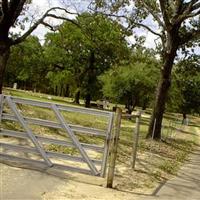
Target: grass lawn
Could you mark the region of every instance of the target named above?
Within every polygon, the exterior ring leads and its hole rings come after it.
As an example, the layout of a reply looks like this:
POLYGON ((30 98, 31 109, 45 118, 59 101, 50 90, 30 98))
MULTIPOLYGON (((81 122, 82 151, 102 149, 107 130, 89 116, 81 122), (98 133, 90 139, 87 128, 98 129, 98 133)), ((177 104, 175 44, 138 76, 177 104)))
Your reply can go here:
MULTIPOLYGON (((135 119, 129 120, 122 119, 122 121, 118 151, 118 155, 116 169, 116 175, 114 184, 116 189, 126 191, 130 191, 146 193, 152 193, 159 183, 168 179, 175 175, 180 167, 187 159, 189 154, 198 144, 198 140, 197 129, 200 123, 200 118, 189 116, 190 120, 189 126, 183 126, 181 123, 182 115, 175 113, 166 113, 163 122, 162 137, 162 141, 153 141, 145 138, 147 132, 150 115, 146 113, 142 114, 140 129, 140 134, 137 159, 135 171, 131 167, 131 159, 133 142, 133 138, 135 123, 135 119)), ((67 98, 52 96, 48 98, 49 95, 18 90, 7 89, 4 90, 4 94, 26 98, 63 104, 77 106, 72 104, 73 100, 71 98, 67 98)), ((79 124, 83 126, 93 127, 101 129, 105 129, 106 125, 106 120, 102 117, 94 117, 87 115, 78 115, 74 113, 65 113, 64 116, 67 121, 74 124, 79 124)), ((27 106, 22 106, 20 109, 24 116, 35 117, 51 120, 56 120, 52 111, 43 108, 27 106)), ((40 135, 56 136, 57 138, 62 139, 66 137, 63 131, 61 130, 46 128, 39 126, 31 126, 34 132, 40 135)), ((77 154, 77 151, 57 145, 47 145, 46 149, 50 151, 54 151, 71 154, 77 154)), ((92 137, 94 136, 86 137, 78 134, 78 137, 81 142, 85 142, 93 144, 102 145, 103 141, 101 137, 92 137)), ((17 130, 21 130, 21 128, 18 124, 7 121, 3 121, 1 125, 4 128, 17 130)), ((99 157, 101 155, 95 155, 95 157, 99 157)), ((7 110, 8 114, 11 111, 7 110)))

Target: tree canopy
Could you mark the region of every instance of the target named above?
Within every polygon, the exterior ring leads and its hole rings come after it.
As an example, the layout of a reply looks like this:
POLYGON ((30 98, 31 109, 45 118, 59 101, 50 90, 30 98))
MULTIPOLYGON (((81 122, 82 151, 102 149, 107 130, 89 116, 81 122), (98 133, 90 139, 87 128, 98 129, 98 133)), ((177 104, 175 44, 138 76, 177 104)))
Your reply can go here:
POLYGON ((108 98, 117 103, 121 103, 125 104, 130 114, 132 112, 135 106, 140 106, 145 109, 152 99, 152 94, 154 93, 155 87, 158 77, 159 65, 159 61, 156 60, 150 52, 140 49, 136 49, 138 50, 133 51, 130 60, 126 63, 122 63, 119 67, 119 65, 113 67, 108 71, 101 76, 100 79, 102 81, 103 89, 102 89, 104 96, 108 98))
POLYGON ((145 29, 158 38, 157 47, 158 52, 162 61, 160 72, 160 80, 157 87, 157 92, 155 96, 155 101, 148 133, 146 137, 154 137, 154 139, 161 139, 161 133, 162 121, 169 89, 171 84, 172 70, 177 53, 179 49, 185 50, 188 47, 194 47, 199 44, 200 36, 200 1, 198 0, 183 1, 177 0, 151 0, 122 1, 118 0, 114 1, 100 0, 102 1, 95 1, 99 12, 103 12, 112 17, 121 18, 123 23, 127 23, 128 29, 141 28, 145 29), (149 26, 149 21, 151 22, 149 26))
POLYGON ((178 101, 176 110, 181 113, 185 115, 188 114, 200 113, 200 56, 198 55, 192 55, 185 59, 183 59, 177 63, 175 67, 173 75, 174 75, 174 82, 175 86, 180 95, 178 99, 175 101, 178 101))
POLYGON ((51 33, 47 34, 44 47, 45 49, 45 55, 51 66, 52 73, 54 73, 55 69, 60 70, 60 74, 63 75, 63 70, 67 71, 72 74, 71 79, 65 79, 73 82, 73 86, 76 91, 81 92, 81 95, 85 98, 87 106, 89 106, 91 98, 98 98, 100 86, 97 77, 113 65, 125 59, 129 55, 129 50, 125 39, 125 35, 118 23, 111 20, 104 16, 94 14, 84 13, 76 18, 76 23, 80 25, 79 27, 69 23, 65 23, 61 25, 56 33, 51 33))

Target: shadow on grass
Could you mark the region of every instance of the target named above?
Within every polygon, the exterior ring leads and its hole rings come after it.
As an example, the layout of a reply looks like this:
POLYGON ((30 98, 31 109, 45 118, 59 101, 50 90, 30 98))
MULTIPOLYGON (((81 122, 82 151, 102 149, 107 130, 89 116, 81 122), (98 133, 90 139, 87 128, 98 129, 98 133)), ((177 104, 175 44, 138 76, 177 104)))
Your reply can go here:
POLYGON ((200 128, 200 125, 195 124, 197 123, 191 122, 190 122, 188 126, 191 127, 195 127, 200 128))
POLYGON ((194 135, 194 136, 198 134, 197 133, 191 132, 184 130, 182 130, 182 129, 171 126, 163 125, 163 128, 167 129, 171 129, 173 131, 179 131, 181 135, 181 133, 187 134, 194 135))

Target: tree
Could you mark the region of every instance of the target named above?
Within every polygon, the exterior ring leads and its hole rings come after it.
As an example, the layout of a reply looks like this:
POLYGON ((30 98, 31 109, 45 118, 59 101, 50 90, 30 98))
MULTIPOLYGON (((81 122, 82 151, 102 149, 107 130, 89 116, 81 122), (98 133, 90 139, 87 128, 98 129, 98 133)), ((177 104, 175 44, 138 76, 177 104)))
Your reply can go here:
POLYGON ((182 113, 183 115, 183 124, 185 124, 187 116, 187 114, 191 114, 200 113, 200 56, 198 55, 193 55, 188 58, 184 59, 183 59, 175 66, 173 75, 174 77, 174 84, 177 89, 178 89, 180 95, 179 102, 176 104, 178 105, 176 109, 177 111, 182 113))
POLYGON ((4 79, 6 84, 12 87, 13 83, 17 82, 19 88, 36 90, 36 89, 40 90, 44 90, 45 80, 45 76, 43 75, 47 73, 47 69, 44 64, 43 55, 43 49, 40 43, 38 38, 35 36, 29 36, 24 42, 14 46, 11 49, 10 57, 7 66, 7 68, 4 79))
POLYGON ((79 27, 69 23, 64 23, 59 27, 58 32, 49 34, 46 37, 45 48, 46 56, 49 57, 49 64, 52 65, 52 70, 55 70, 55 65, 59 67, 61 71, 68 70, 72 74, 73 80, 73 87, 75 90, 75 97, 76 103, 79 103, 80 94, 85 100, 85 106, 89 108, 91 99, 96 99, 100 97, 100 85, 97 77, 107 70, 113 65, 129 56, 129 50, 125 38, 125 34, 120 25, 107 17, 99 14, 82 13, 75 20, 79 27))
POLYGON ((121 65, 117 65, 112 68, 101 76, 99 77, 102 82, 103 88, 103 93, 105 97, 115 102, 119 103, 123 103, 128 110, 128 112, 130 115, 135 106, 142 106, 144 110, 149 103, 152 98, 152 94, 155 89, 156 81, 157 83, 158 62, 152 55, 150 52, 140 49, 136 49, 133 53, 129 62, 121 63, 121 65))
POLYGON ((53 11, 57 10, 61 10, 66 13, 71 14, 75 14, 70 12, 66 9, 58 7, 51 8, 40 18, 22 35, 18 34, 13 34, 11 28, 13 27, 24 28, 24 24, 27 19, 26 13, 25 11, 31 2, 32 1, 22 0, 2 0, 0 3, 0 94, 2 93, 3 81, 5 71, 8 59, 10 55, 10 50, 11 46, 18 44, 24 41, 38 26, 38 25, 42 24, 52 29, 54 28, 49 25, 49 24, 45 22, 46 17, 51 17, 66 20, 71 22, 74 23, 74 21, 65 17, 61 16, 55 16, 57 15, 50 13, 53 11))
POLYGON ((171 81, 171 74, 174 63, 175 58, 177 55, 178 48, 179 49, 193 46, 199 42, 200 34, 200 0, 192 0, 188 1, 184 0, 151 0, 153 1, 145 0, 127 1, 123 1, 117 0, 113 2, 102 0, 96 2, 99 7, 101 12, 102 7, 109 7, 111 11, 108 15, 114 17, 118 16, 126 20, 127 23, 129 23, 129 28, 133 28, 138 27, 143 28, 160 38, 161 43, 158 45, 162 64, 160 72, 160 80, 156 90, 155 101, 152 114, 148 132, 147 137, 151 137, 152 136, 155 119, 156 119, 155 130, 154 135, 154 139, 161 139, 161 132, 162 122, 165 106, 167 95, 170 87, 171 81), (151 25, 146 24, 150 21, 157 28, 152 29, 151 25), (120 10, 123 8, 123 11, 120 10), (119 15, 119 11, 121 11, 119 15))
POLYGON ((49 85, 52 89, 53 87, 53 93, 58 96, 70 96, 70 89, 73 88, 74 84, 72 76, 73 78, 73 76, 70 71, 66 70, 61 70, 63 71, 52 71, 48 72, 47 76, 46 76, 49 80, 49 85))
POLYGON ((86 107, 90 107, 90 103, 92 96, 99 94, 100 86, 97 77, 110 68, 110 67, 129 56, 129 52, 125 38, 127 32, 124 31, 122 27, 119 23, 112 20, 105 16, 97 14, 96 13, 92 14, 85 13, 81 17, 79 16, 78 20, 82 28, 82 32, 86 35, 86 43, 85 43, 88 54, 86 60, 88 61, 85 67, 83 85, 82 89, 84 93, 86 107))

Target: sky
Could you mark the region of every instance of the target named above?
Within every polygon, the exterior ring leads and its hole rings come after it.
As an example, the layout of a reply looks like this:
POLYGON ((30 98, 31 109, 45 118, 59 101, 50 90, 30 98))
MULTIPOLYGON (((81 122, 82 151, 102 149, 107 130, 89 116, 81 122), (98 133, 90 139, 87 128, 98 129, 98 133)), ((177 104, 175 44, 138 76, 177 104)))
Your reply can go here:
MULTIPOLYGON (((51 7, 59 6, 62 7, 64 6, 65 7, 69 5, 70 4, 71 11, 82 10, 86 9, 88 5, 88 1, 86 0, 76 0, 66 1, 69 3, 67 4, 65 0, 32 0, 32 9, 29 11, 32 13, 36 13, 38 16, 38 13, 41 17, 43 13, 51 7)), ((156 39, 155 35, 152 34, 147 31, 143 30, 137 30, 137 35, 141 36, 145 36, 146 38, 145 46, 149 48, 153 48, 155 47, 155 43, 154 40, 156 39)), ((35 35, 39 37, 41 43, 45 42, 44 41, 44 36, 49 30, 42 25, 40 25, 33 33, 33 35, 35 35)), ((131 36, 127 38, 128 42, 133 43, 135 43, 135 40, 133 36, 131 36)), ((58 22, 57 20, 53 19, 48 19, 48 23, 49 22, 53 24, 57 24, 58 22)), ((60 14, 62 13, 58 13, 56 14, 60 14)), ((72 17, 74 16, 70 16, 68 17, 72 17)))
MULTIPOLYGON (((61 7, 69 8, 70 6, 70 11, 74 12, 78 11, 82 11, 86 10, 90 1, 88 0, 32 0, 32 5, 30 6, 29 15, 34 15, 38 17, 38 16, 42 16, 49 8, 58 6, 61 7)), ((158 44, 159 41, 157 37, 158 36, 156 36, 150 32, 144 29, 135 29, 137 30, 133 33, 138 35, 139 36, 144 36, 146 37, 145 46, 148 48, 155 48, 156 46, 155 40, 158 44)), ((40 25, 32 34, 37 36, 38 37, 39 37, 41 43, 44 43, 44 37, 47 32, 48 31, 50 31, 42 25, 40 25)), ((155 31, 159 28, 153 24, 151 19, 149 17, 145 23, 155 31)), ((51 24, 58 24, 62 22, 55 19, 50 18, 46 20, 48 21, 47 22, 51 24)), ((135 41, 134 36, 130 36, 126 39, 131 43, 135 43, 135 41)), ((63 13, 62 12, 58 12, 55 14, 59 15, 63 15, 63 13)), ((29 26, 31 25, 29 24, 25 24, 27 30, 29 26)), ((200 54, 200 48, 199 48, 195 50, 200 54)), ((74 16, 66 15, 68 16, 67 17, 72 18, 76 17, 74 16)), ((17 28, 16 32, 19 31, 17 28)))
MULTIPOLYGON (((32 13, 37 12, 35 13, 40 15, 38 16, 42 16, 49 8, 54 7, 67 7, 60 1, 62 0, 32 0, 32 3, 31 8, 32 8, 30 12, 32 13)), ((45 27, 43 25, 39 25, 37 29, 31 34, 33 35, 37 35, 35 36, 39 37, 41 43, 45 42, 44 41, 45 35, 49 30, 45 27)), ((51 24, 59 24, 63 21, 51 18, 50 18, 46 20, 46 21, 51 24)), ((62 15, 64 13, 60 12, 55 13, 58 15, 62 15)), ((73 18, 75 16, 70 16, 68 15, 69 18, 73 18)), ((76 11, 74 10, 70 9, 72 10, 70 11, 76 11)))

